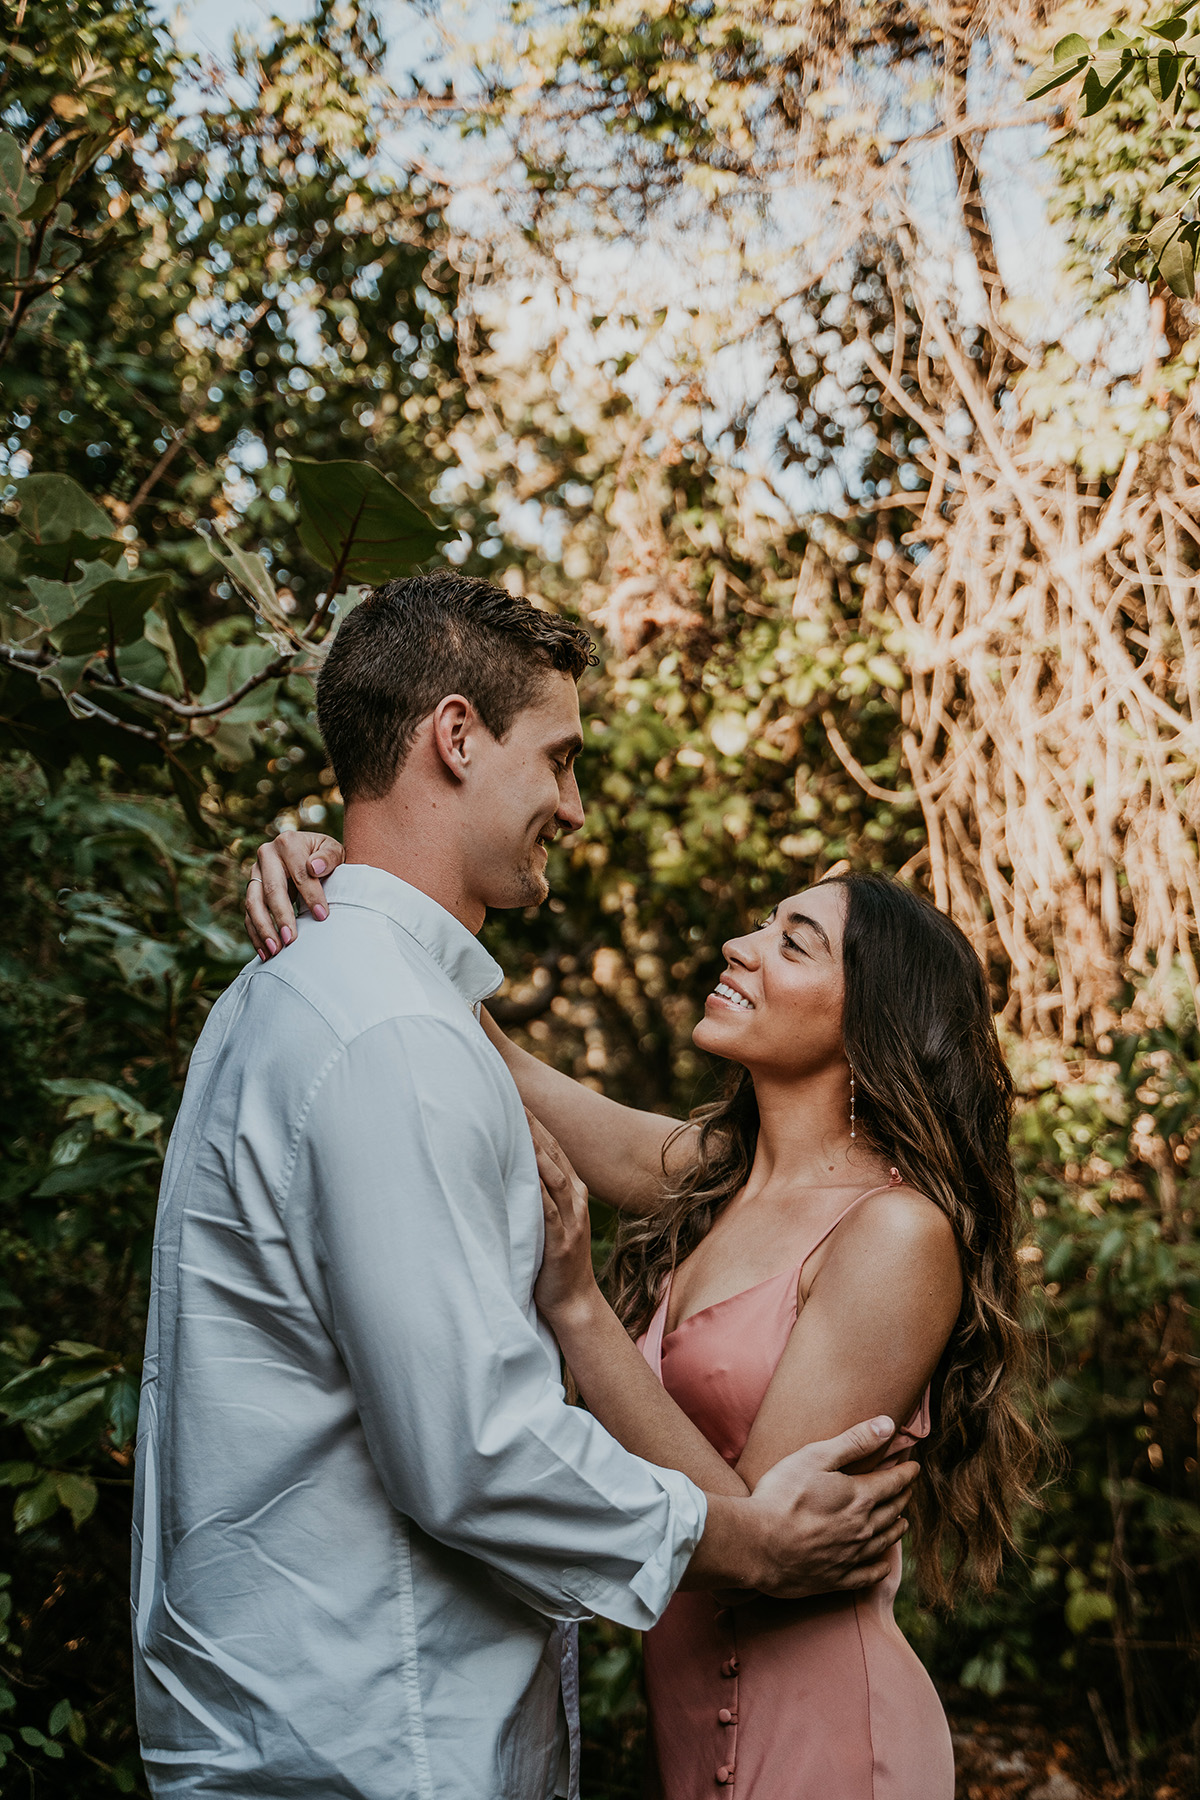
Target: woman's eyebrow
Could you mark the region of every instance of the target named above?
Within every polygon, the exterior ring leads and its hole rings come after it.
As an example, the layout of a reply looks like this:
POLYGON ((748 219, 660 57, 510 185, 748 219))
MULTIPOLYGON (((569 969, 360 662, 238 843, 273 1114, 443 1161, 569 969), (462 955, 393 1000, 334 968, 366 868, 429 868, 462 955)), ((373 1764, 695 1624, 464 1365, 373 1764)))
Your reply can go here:
POLYGON ((798 912, 791 912, 788 917, 788 926, 807 925, 816 933, 822 942, 827 952, 831 952, 831 945, 827 934, 820 924, 812 917, 798 912))

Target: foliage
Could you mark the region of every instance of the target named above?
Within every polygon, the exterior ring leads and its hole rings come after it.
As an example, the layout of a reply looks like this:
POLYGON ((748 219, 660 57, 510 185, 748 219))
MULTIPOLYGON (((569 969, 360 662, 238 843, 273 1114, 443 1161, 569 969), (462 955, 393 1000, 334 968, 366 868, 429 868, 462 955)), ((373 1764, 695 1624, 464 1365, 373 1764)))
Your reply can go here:
POLYGON ((9 948, 0 957, 0 1107, 8 1123, 0 1163, 0 1236, 5 1274, 0 1342, 3 1484, 9 1491, 0 1525, 0 1560, 10 1604, 2 1661, 10 1723, 0 1744, 14 1779, 22 1762, 37 1773, 37 1793, 131 1791, 140 1784, 131 1715, 127 1581, 131 1458, 155 1197, 160 1163, 190 1049, 211 999, 243 961, 236 877, 228 856, 196 851, 192 831, 169 794, 122 793, 70 775, 53 795, 32 763, 9 760, 0 770, 9 948), (60 1774, 46 1765, 66 1748, 60 1774))
MULTIPOLYGON (((1189 300, 1195 295, 1197 262, 1200 257, 1200 222, 1193 215, 1200 188, 1200 151, 1194 114, 1200 107, 1200 40, 1193 35, 1189 3, 1131 34, 1115 26, 1102 33, 1094 47, 1078 33, 1070 33, 1055 44, 1051 59, 1034 74, 1026 90, 1028 99, 1037 99, 1081 77, 1081 114, 1088 119, 1107 110, 1111 119, 1117 112, 1114 102, 1121 95, 1127 113, 1140 102, 1158 134, 1166 133, 1167 145, 1159 144, 1153 162, 1163 189, 1191 188, 1172 209, 1164 211, 1150 229, 1132 233, 1119 244, 1111 266, 1126 278, 1165 282, 1175 296, 1189 300)), ((1128 129, 1128 116, 1120 122, 1128 129)))
MULTIPOLYGON (((1197 1695, 1162 1678, 1171 1643, 1194 1674, 1196 1267, 1194 1237, 1197 664, 1195 347, 1187 317, 1153 295, 1170 347, 1131 383, 1011 300, 991 243, 980 69, 1003 68, 1027 25, 1002 7, 945 21, 924 6, 639 8, 598 0, 515 17, 479 113, 388 85, 378 22, 341 0, 237 42, 229 78, 186 57, 140 5, 30 0, 0 78, 0 176, 0 294, 8 473, 0 538, 0 833, 10 944, 0 960, 4 1411, 7 1756, 47 1797, 136 1788, 125 1588, 129 1447, 156 1170, 196 1030, 238 962, 241 860, 274 822, 339 823, 338 796, 312 720, 310 674, 358 585, 422 559, 452 530, 454 557, 592 625, 605 661, 584 683, 586 827, 554 847, 549 908, 489 922, 514 1027, 540 1056, 623 1099, 686 1109, 710 1080, 689 1033, 727 934, 840 861, 903 872, 952 908, 986 956, 1023 1090, 1017 1149, 1033 1212, 1031 1321, 1049 1335, 1046 1393, 1068 1459, 1000 1595, 940 1622, 908 1609, 905 1624, 938 1674, 988 1693, 1027 1680, 1097 1723, 1125 1780, 1181 1743, 1197 1695), (420 104, 455 127, 489 128, 503 204, 477 242, 445 216, 455 184, 422 154, 402 170, 391 133, 420 104), (914 171, 944 158, 956 257, 930 232, 914 171)), ((1192 115, 1170 121, 1136 70, 1100 113, 1065 122, 1050 148, 1075 259, 1094 271, 1096 232, 1151 230, 1192 115)), ((642 1718, 635 1642, 601 1624, 584 1645, 585 1715, 594 1795, 638 1792, 642 1718)))

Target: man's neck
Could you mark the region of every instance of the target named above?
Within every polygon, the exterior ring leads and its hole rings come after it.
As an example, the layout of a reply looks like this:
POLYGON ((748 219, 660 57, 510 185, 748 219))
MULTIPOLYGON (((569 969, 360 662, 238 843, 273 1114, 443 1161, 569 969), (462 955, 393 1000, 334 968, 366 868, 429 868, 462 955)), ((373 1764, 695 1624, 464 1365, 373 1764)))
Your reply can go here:
POLYGON ((427 807, 417 810, 397 806, 394 796, 385 801, 354 801, 346 805, 344 828, 345 859, 347 864, 364 864, 385 870, 427 895, 476 935, 484 924, 485 906, 471 891, 456 845, 440 840, 437 828, 439 822, 427 807))

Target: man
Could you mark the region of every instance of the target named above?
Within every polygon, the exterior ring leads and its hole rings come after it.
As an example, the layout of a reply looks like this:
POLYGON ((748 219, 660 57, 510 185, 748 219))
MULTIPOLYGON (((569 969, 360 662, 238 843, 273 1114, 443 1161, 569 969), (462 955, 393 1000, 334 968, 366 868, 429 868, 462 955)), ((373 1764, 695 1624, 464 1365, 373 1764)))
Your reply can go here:
POLYGON ((140 1737, 154 1795, 376 1800, 543 1800, 577 1792, 572 1623, 594 1611, 638 1628, 655 1622, 678 1583, 795 1594, 878 1579, 914 1467, 851 1478, 830 1471, 877 1451, 892 1425, 881 1420, 787 1459, 746 1499, 702 1495, 683 1475, 635 1459, 562 1395, 556 1350, 532 1306, 544 1224, 534 1152, 515 1088, 477 1015, 502 973, 475 939, 488 907, 530 906, 546 897, 546 840, 584 819, 573 769, 581 742, 575 682, 589 658, 585 634, 484 583, 449 574, 388 583, 345 619, 319 680, 318 715, 346 807, 346 863, 328 884, 329 918, 282 957, 250 965, 217 1004, 197 1045, 163 1176, 139 1439, 133 1589, 140 1737))

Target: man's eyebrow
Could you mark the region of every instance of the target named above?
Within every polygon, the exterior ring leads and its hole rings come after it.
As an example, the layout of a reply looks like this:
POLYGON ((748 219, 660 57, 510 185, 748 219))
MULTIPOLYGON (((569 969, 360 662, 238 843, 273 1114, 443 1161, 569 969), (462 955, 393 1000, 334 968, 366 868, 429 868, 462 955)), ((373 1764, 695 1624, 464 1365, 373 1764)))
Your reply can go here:
POLYGON ((788 915, 788 926, 806 925, 814 930, 826 948, 827 952, 831 952, 831 945, 828 935, 820 924, 813 917, 797 912, 793 912, 788 915))

